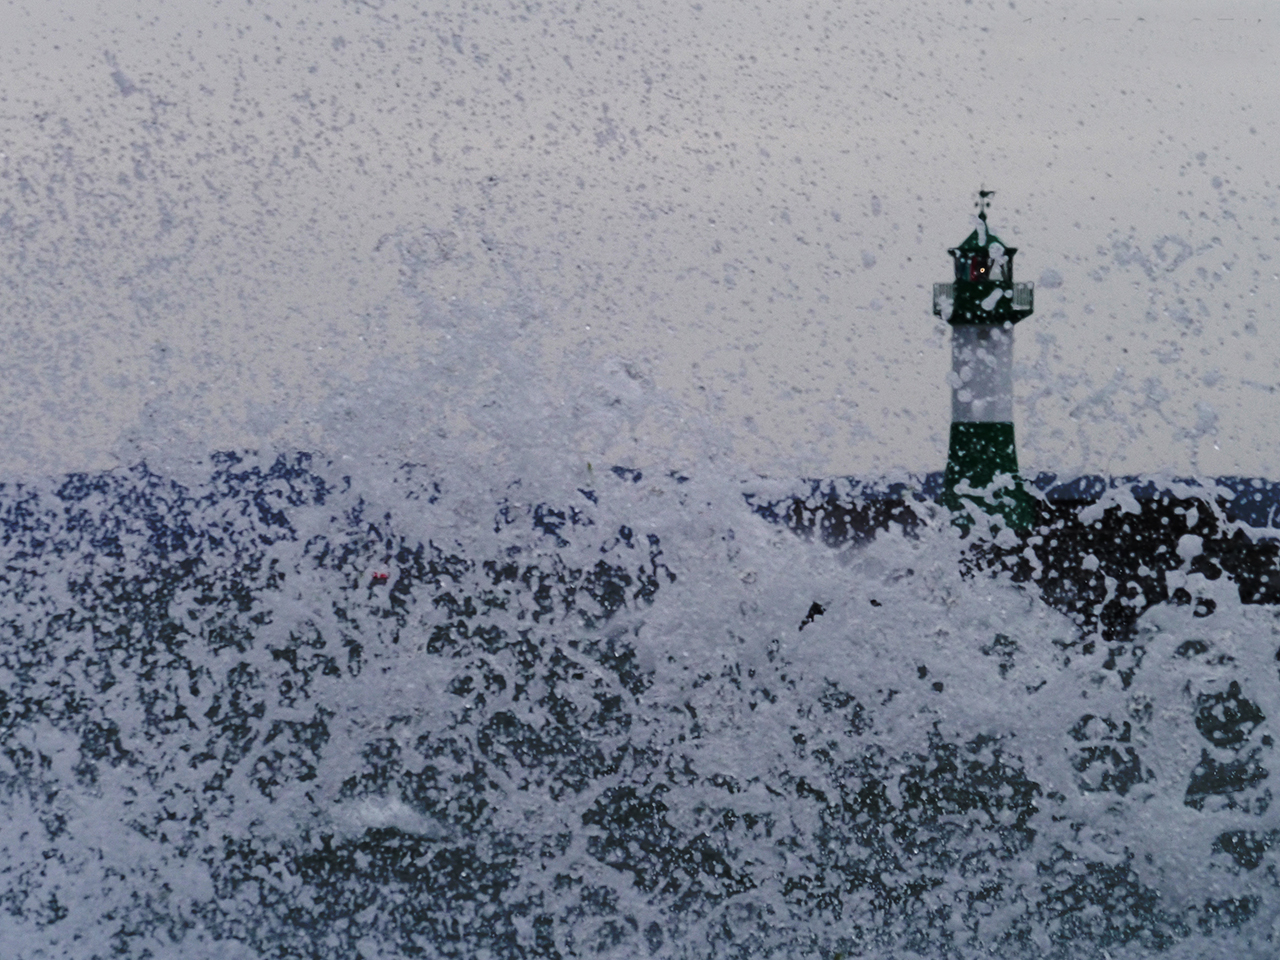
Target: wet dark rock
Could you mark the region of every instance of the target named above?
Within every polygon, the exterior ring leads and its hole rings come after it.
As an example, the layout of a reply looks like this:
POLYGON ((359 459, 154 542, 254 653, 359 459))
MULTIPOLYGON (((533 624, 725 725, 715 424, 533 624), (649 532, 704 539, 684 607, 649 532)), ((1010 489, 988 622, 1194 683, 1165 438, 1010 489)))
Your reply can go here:
POLYGON ((1226 692, 1202 693, 1197 698, 1195 721, 1196 728, 1203 737, 1216 747, 1238 750, 1256 726, 1264 720, 1265 716, 1257 705, 1244 697, 1238 682, 1232 679, 1226 692))
POLYGON ((1069 731, 1071 738, 1081 745, 1071 758, 1072 766, 1079 775, 1077 782, 1080 789, 1089 792, 1113 791, 1122 797, 1135 786, 1153 779, 1154 775, 1144 767, 1132 743, 1132 729, 1130 721, 1117 722, 1108 717, 1083 715, 1069 731))
MULTIPOLYGON (((1269 772, 1260 763, 1261 748, 1256 748, 1246 755, 1227 762, 1222 762, 1211 756, 1207 750, 1203 750, 1200 761, 1193 770, 1184 801, 1186 805, 1198 810, 1204 809, 1206 800, 1212 796, 1227 796, 1241 792, 1266 780, 1269 772)), ((1269 797, 1263 797, 1253 808, 1259 813, 1265 812, 1269 804, 1269 797)))
POLYGON ((1266 854, 1280 844, 1280 829, 1262 832, 1250 830, 1235 830, 1222 833, 1215 841, 1213 847, 1214 852, 1220 852, 1228 854, 1240 868, 1251 871, 1257 869, 1264 861, 1266 854))

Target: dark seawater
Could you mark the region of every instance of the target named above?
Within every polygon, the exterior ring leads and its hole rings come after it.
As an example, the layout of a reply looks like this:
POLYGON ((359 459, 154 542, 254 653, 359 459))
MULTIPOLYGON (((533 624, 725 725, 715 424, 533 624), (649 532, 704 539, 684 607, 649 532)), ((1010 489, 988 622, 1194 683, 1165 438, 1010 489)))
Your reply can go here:
POLYGON ((802 524, 760 507, 790 497, 786 487, 613 468, 581 486, 496 484, 418 464, 353 475, 316 458, 211 457, 198 482, 136 468, 0 486, 4 594, 0 612, 0 955, 8 958, 741 957, 1273 957, 1280 953, 1280 819, 1273 804, 1274 720, 1280 709, 1280 618, 1268 601, 1274 556, 1263 537, 1184 489, 1173 534, 1125 552, 1142 512, 1127 495, 1057 510, 1039 541, 961 535, 928 504, 863 536, 796 537, 840 512, 819 497, 802 524))

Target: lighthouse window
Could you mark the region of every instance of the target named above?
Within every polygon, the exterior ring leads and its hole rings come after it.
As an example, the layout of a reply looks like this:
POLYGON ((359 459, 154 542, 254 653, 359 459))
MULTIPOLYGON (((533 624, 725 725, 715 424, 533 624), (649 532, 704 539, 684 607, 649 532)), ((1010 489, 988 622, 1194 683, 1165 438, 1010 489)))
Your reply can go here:
POLYGON ((957 255, 955 261, 956 279, 963 281, 983 281, 991 279, 992 261, 985 251, 976 251, 966 255, 957 255))

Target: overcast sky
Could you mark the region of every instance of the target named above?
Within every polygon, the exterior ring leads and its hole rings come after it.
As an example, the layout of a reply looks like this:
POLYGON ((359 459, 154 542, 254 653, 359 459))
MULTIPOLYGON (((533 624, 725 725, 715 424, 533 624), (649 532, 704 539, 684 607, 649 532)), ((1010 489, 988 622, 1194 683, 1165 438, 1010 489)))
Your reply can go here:
MULTIPOLYGON (((0 216, 2 468, 6 475, 114 466, 178 434, 211 448, 265 445, 324 448, 333 393, 395 374, 390 391, 411 391, 418 370, 435 400, 408 419, 406 456, 479 410, 501 381, 445 363, 458 323, 475 323, 472 353, 533 355, 548 397, 573 394, 575 377, 620 377, 665 400, 667 410, 724 429, 741 471, 813 475, 942 467, 949 415, 947 331, 930 315, 932 282, 950 278, 945 250, 968 234, 978 185, 996 189, 991 225, 1017 253, 1017 279, 1037 281, 1036 313, 1016 329, 1016 417, 1022 469, 1280 474, 1280 338, 1274 334, 1280 290, 1280 99, 1275 95, 1280 11, 1268 2, 800 2, 479 3, 91 0, 4 0, 0 8, 0 216)), ((624 439, 566 437, 563 455, 663 459, 658 425, 635 422, 624 439)))

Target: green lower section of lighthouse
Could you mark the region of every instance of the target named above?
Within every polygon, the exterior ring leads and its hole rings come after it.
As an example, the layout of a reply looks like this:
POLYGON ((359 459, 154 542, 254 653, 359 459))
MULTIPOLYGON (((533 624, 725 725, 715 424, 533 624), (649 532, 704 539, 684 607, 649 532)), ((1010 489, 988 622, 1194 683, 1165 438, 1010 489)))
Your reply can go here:
POLYGON ((949 452, 945 475, 943 503, 957 514, 957 522, 966 527, 971 523, 974 508, 988 515, 1001 517, 1013 529, 1025 529, 1031 524, 1033 516, 1032 503, 1019 477, 1013 424, 1006 422, 952 422, 949 452), (983 490, 1001 475, 1011 478, 1013 483, 987 495, 958 494, 957 487, 963 483, 969 488, 983 490))

